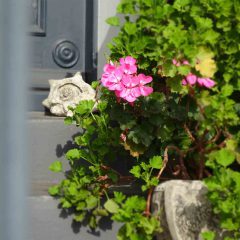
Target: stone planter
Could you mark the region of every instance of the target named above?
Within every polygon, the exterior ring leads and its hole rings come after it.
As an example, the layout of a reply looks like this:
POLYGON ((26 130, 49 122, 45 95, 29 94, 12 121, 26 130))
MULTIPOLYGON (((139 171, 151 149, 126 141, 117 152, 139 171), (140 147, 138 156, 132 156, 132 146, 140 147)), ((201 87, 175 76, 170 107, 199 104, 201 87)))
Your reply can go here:
POLYGON ((164 231, 157 236, 157 240, 201 240, 201 233, 205 231, 212 230, 219 233, 218 239, 222 239, 220 235, 222 235, 220 229, 218 229, 218 221, 212 212, 211 206, 206 196, 207 189, 201 181, 192 181, 172 180, 163 183, 156 187, 152 200, 152 211, 156 214, 160 213, 162 226, 164 231))

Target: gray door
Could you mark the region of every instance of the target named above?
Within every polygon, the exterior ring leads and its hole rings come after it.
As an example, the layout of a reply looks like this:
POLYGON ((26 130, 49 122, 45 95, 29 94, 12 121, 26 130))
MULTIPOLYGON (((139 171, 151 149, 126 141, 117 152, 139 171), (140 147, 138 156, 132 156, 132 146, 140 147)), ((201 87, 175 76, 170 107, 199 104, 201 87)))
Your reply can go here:
POLYGON ((94 44, 93 35, 94 11, 94 0, 27 0, 29 5, 30 21, 30 25, 29 30, 30 34, 32 79, 30 85, 31 103, 29 107, 31 111, 33 110, 37 111, 45 109, 41 106, 41 102, 48 94, 48 79, 59 79, 73 74, 78 71, 81 71, 87 81, 94 80, 96 73, 94 66, 94 44))

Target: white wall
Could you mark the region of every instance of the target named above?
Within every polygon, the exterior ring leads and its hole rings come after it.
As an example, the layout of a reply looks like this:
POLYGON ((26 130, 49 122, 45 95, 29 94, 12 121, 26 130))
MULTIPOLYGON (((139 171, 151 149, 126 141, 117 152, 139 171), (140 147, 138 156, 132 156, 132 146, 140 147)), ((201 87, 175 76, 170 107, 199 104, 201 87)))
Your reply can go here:
POLYGON ((111 40, 112 38, 113 37, 117 35, 118 28, 109 26, 105 21, 108 17, 111 17, 116 15, 116 8, 120 0, 97 0, 98 2, 98 35, 97 33, 98 39, 97 43, 98 57, 98 78, 101 76, 103 67, 106 61, 105 54, 109 54, 109 52, 106 46, 111 40))

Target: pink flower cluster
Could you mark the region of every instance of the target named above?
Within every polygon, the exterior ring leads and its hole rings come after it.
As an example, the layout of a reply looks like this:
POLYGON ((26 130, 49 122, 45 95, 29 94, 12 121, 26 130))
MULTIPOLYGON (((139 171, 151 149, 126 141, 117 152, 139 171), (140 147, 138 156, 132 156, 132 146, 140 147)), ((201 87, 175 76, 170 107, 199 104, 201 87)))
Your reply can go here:
POLYGON ((114 91, 116 96, 125 100, 130 103, 135 102, 138 97, 142 96, 146 96, 150 95, 153 91, 153 87, 144 86, 149 83, 153 81, 151 76, 147 76, 143 74, 137 74, 137 70, 136 59, 132 58, 130 55, 125 58, 119 58, 120 66, 116 63, 110 62, 109 64, 105 64, 104 68, 104 72, 102 76, 101 81, 102 85, 107 88, 111 91, 114 91))
MULTIPOLYGON (((201 78, 191 73, 189 73, 182 81, 182 85, 190 85, 192 86, 196 84, 197 83, 201 86, 203 86, 207 88, 212 88, 215 84, 215 83, 212 79, 208 78, 201 78)), ((178 61, 175 58, 174 60, 173 58, 172 63, 178 67, 179 66, 183 65, 187 65, 190 63, 186 60, 182 60, 184 61, 182 63, 178 61)))
POLYGON ((196 84, 197 83, 201 86, 203 86, 207 88, 212 88, 215 84, 215 83, 212 79, 208 78, 202 78, 198 77, 195 75, 191 73, 189 73, 182 81, 182 85, 186 85, 188 84, 192 86, 196 84))
POLYGON ((173 58, 172 63, 178 67, 182 65, 189 65, 189 62, 187 60, 183 60, 183 62, 182 63, 178 61, 175 59, 174 60, 173 58))

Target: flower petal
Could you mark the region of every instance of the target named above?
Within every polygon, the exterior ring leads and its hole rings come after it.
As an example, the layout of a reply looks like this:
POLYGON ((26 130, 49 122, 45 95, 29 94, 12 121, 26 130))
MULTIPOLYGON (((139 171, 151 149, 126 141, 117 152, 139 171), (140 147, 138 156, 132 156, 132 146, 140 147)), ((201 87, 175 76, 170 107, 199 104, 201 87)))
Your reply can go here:
POLYGON ((197 80, 197 76, 191 73, 190 73, 186 76, 186 80, 190 85, 194 85, 195 84, 197 80))
POLYGON ((186 79, 183 79, 182 81, 182 85, 187 85, 187 83, 186 79))
POLYGON ((152 87, 142 86, 140 88, 141 94, 142 96, 146 96, 150 95, 153 91, 153 88, 152 87))
POLYGON ((136 87, 131 89, 131 94, 137 98, 140 96, 141 96, 141 91, 139 87, 136 87))
POLYGON ((189 65, 189 62, 187 60, 183 60, 182 64, 185 65, 189 65))
POLYGON ((178 67, 179 66, 181 65, 180 62, 179 62, 174 58, 172 61, 173 64, 178 67))
POLYGON ((136 97, 135 97, 130 94, 128 95, 127 95, 124 99, 131 103, 135 101, 136 99, 136 97))
POLYGON ((124 65, 125 63, 125 59, 124 58, 120 58, 119 62, 120 62, 121 65, 124 65))
POLYGON ((136 59, 135 59, 130 56, 125 57, 127 58, 120 58, 120 61, 119 59, 121 67, 124 72, 124 73, 129 74, 135 74, 137 72, 136 59))
POLYGON ((137 71, 137 67, 134 65, 127 64, 123 64, 120 66, 122 71, 127 74, 135 74, 137 71))
POLYGON ((140 84, 140 85, 144 85, 148 83, 152 82, 152 80, 153 80, 151 76, 147 76, 143 74, 139 74, 138 77, 140 84))
POLYGON ((125 63, 132 65, 135 65, 136 63, 136 59, 135 59, 132 57, 131 56, 127 56, 125 59, 125 63))
POLYGON ((134 76, 134 77, 131 75, 125 75, 127 74, 123 75, 122 82, 127 88, 131 88, 137 86, 139 84, 139 80, 138 78, 134 76))

